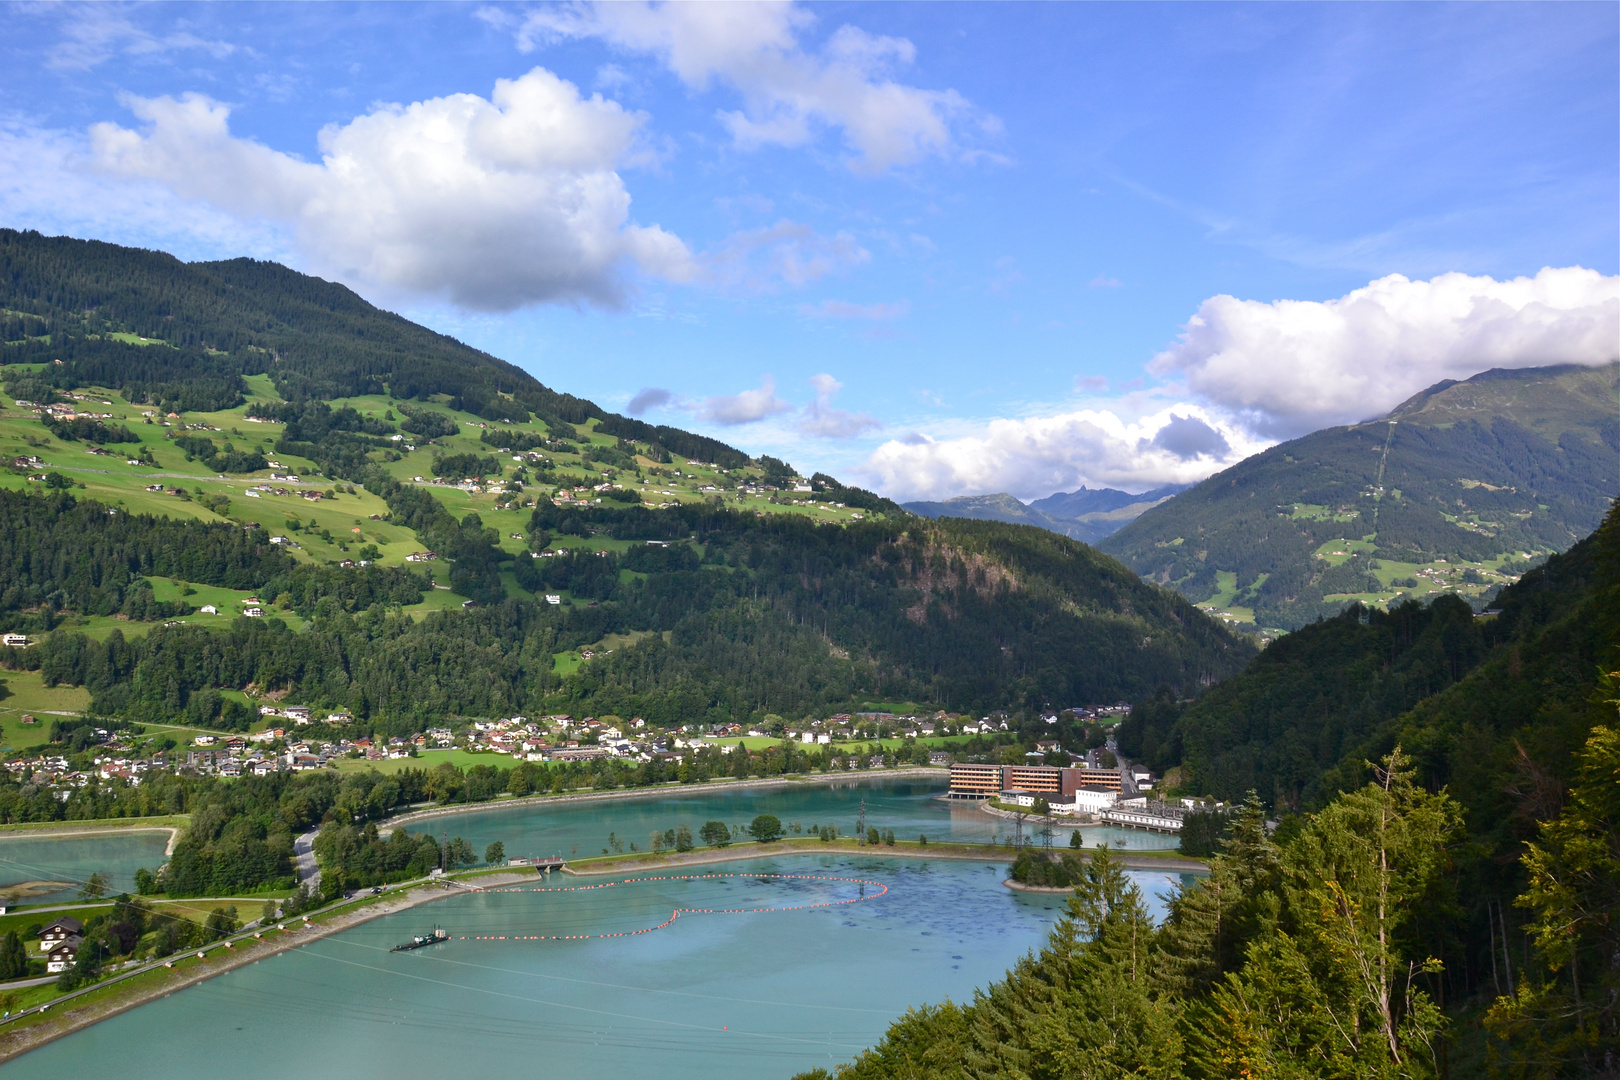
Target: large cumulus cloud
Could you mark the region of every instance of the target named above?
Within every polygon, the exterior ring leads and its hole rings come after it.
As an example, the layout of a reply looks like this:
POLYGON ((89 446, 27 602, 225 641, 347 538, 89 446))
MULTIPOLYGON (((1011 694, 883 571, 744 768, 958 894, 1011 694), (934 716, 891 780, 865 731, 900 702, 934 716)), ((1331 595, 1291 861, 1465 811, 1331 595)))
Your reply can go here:
POLYGON ((1221 295, 1205 300, 1186 327, 1180 341, 1154 359, 1150 369, 1159 375, 1185 379, 1187 388, 1213 406, 1240 415, 1259 434, 1285 439, 1327 426, 1372 418, 1443 378, 1465 379, 1485 370, 1575 363, 1596 365, 1620 359, 1620 279, 1578 267, 1544 269, 1535 275, 1503 281, 1451 272, 1423 282, 1392 274, 1333 300, 1260 302, 1221 295))
POLYGON ((307 162, 229 132, 229 107, 202 95, 125 99, 145 130, 100 122, 90 132, 97 163, 110 173, 159 181, 183 197, 205 201, 234 215, 283 223, 314 268, 351 281, 444 297, 463 307, 499 311, 539 302, 618 304, 629 268, 680 282, 697 276, 696 264, 682 240, 655 226, 630 222, 630 197, 616 169, 636 156, 640 116, 598 96, 582 97, 574 85, 539 67, 519 79, 498 81, 490 98, 461 94, 377 108, 343 126, 331 125, 319 134, 320 162, 307 162))
POLYGON ((852 153, 848 165, 857 172, 873 174, 958 150, 965 120, 977 131, 995 131, 996 121, 975 111, 955 90, 930 90, 898 82, 893 71, 915 62, 916 49, 910 40, 869 34, 848 24, 834 31, 818 52, 804 48, 798 38, 815 19, 806 9, 782 2, 712 4, 627 2, 547 5, 517 15, 502 7, 483 8, 479 14, 492 24, 511 28, 524 51, 555 39, 593 37, 630 52, 654 54, 692 90, 703 90, 713 81, 725 82, 743 97, 742 109, 719 111, 717 118, 739 147, 805 145, 823 128, 840 129, 852 153))
POLYGON ((965 494, 1007 492, 1027 500, 1089 484, 1140 490, 1169 482, 1194 482, 1262 448, 1266 444, 1195 404, 1176 404, 1130 422, 1107 409, 1084 409, 1051 416, 990 421, 977 433, 938 441, 922 436, 891 440, 878 447, 860 467, 860 474, 880 491, 896 499, 940 499, 965 494))

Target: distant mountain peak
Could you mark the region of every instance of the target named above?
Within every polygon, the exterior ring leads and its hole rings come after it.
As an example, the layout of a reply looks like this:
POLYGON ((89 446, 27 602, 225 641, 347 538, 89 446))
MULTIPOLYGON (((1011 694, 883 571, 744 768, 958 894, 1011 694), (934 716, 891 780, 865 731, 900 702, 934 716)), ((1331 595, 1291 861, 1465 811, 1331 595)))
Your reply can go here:
POLYGON ((1060 492, 1027 504, 1007 493, 961 496, 942 501, 928 501, 903 504, 904 509, 925 517, 958 517, 1037 526, 1093 545, 1116 531, 1144 511, 1184 489, 1188 485, 1170 485, 1139 494, 1108 488, 1089 489, 1083 485, 1074 492, 1060 492))

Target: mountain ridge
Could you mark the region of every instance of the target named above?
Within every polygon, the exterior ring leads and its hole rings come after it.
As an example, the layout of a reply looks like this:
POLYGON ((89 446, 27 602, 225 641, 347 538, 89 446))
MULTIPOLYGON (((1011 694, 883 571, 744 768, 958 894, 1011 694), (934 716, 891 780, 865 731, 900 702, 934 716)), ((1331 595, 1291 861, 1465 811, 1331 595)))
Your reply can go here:
POLYGON ((1108 488, 1092 489, 1083 486, 1074 492, 1059 492, 1027 504, 1007 493, 957 497, 942 501, 918 501, 902 504, 903 509, 927 518, 954 517, 1032 525, 1094 545, 1146 510, 1184 489, 1189 485, 1166 485, 1140 494, 1108 488))
POLYGON ((1384 604, 1456 590, 1480 601, 1541 558, 1566 548, 1596 528, 1620 479, 1620 372, 1620 362, 1594 368, 1572 366, 1494 371, 1429 387, 1377 421, 1318 431, 1251 456, 1146 512, 1100 544, 1142 574, 1233 620, 1290 630, 1356 602, 1384 604))

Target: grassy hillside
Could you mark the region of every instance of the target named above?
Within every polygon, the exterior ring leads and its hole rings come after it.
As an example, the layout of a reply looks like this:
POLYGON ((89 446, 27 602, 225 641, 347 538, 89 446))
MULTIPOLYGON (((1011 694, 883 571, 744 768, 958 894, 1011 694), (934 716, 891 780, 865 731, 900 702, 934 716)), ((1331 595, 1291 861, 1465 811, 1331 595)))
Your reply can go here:
POLYGON ((1620 363, 1597 369, 1562 367, 1486 373, 1464 382, 1438 385, 1379 421, 1317 432, 1249 458, 1145 513, 1099 545, 1146 577, 1173 587, 1223 619, 1293 629, 1354 602, 1379 605, 1451 592, 1481 598, 1554 551, 1562 551, 1595 528, 1620 483, 1620 363))

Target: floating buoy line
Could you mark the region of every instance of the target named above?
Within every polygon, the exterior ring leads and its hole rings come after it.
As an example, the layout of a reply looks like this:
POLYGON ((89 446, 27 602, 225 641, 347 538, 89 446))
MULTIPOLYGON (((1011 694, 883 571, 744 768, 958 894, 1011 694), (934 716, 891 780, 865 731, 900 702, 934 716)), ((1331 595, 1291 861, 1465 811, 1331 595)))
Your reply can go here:
POLYGON ((473 888, 479 893, 575 893, 633 885, 666 882, 707 881, 738 878, 855 884, 863 887, 862 894, 844 899, 794 905, 735 908, 675 908, 668 919, 656 925, 634 930, 591 934, 545 935, 464 935, 454 939, 464 941, 550 941, 622 938, 651 933, 668 927, 683 915, 705 914, 728 915, 756 914, 827 908, 878 899, 888 893, 888 886, 876 880, 826 875, 757 873, 719 873, 707 874, 647 876, 588 885, 488 888, 473 888), (869 895, 864 890, 868 885, 877 891, 869 895))

